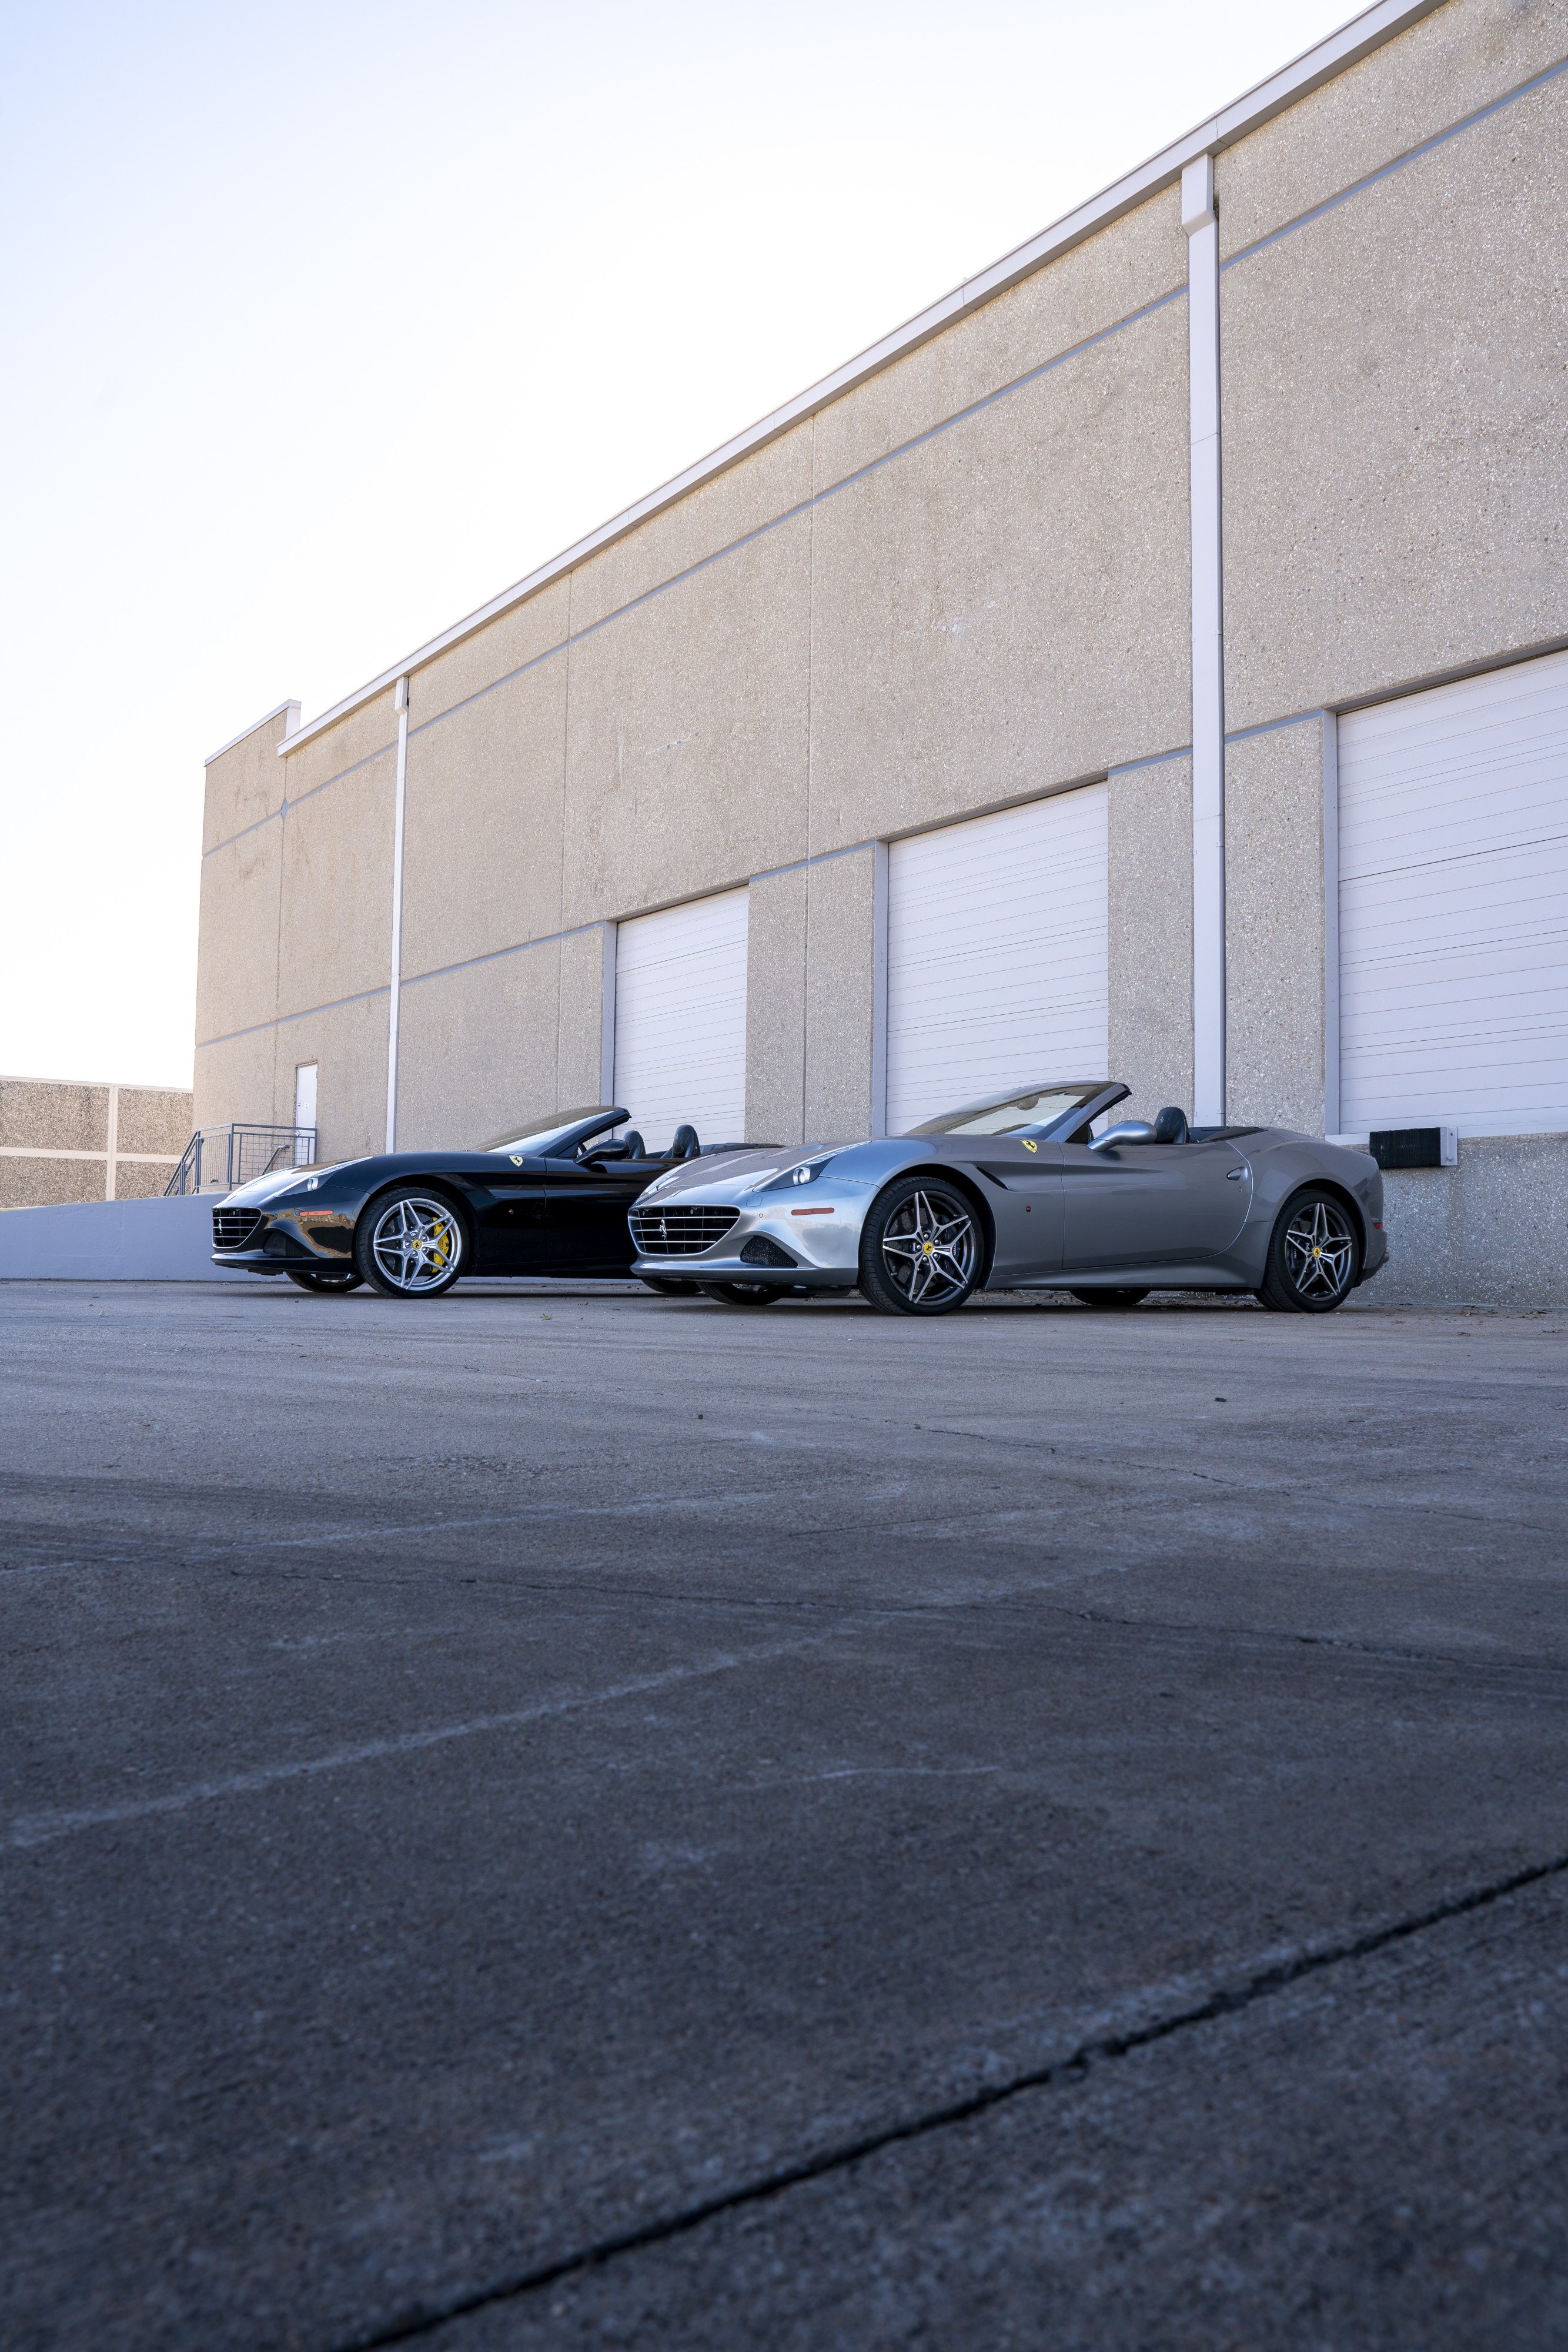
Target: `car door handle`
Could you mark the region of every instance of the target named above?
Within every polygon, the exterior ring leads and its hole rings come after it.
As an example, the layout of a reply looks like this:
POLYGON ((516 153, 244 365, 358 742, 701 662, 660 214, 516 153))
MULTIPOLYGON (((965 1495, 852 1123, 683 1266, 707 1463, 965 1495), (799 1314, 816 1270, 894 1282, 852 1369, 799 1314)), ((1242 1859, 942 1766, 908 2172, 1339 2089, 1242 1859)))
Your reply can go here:
POLYGON ((1233 1169, 1226 1172, 1226 1181, 1243 1181, 1248 1172, 1245 1169, 1233 1169))

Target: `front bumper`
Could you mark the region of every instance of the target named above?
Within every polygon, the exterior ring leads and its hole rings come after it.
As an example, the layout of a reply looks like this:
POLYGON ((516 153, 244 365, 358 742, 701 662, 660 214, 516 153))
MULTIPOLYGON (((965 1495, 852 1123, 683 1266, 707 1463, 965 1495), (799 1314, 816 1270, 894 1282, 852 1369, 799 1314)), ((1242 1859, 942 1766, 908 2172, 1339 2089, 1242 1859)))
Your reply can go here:
POLYGON ((690 1258, 637 1257, 631 1269, 633 1276, 701 1283, 737 1282, 775 1285, 783 1288, 804 1287, 827 1290, 853 1288, 858 1277, 857 1272, 806 1266, 758 1265, 737 1257, 714 1255, 690 1258))
POLYGON ((352 1267, 353 1219, 330 1210, 281 1209, 275 1213, 264 1206, 256 1213, 256 1222, 236 1244, 225 1245, 219 1238, 222 1206, 214 1213, 214 1247, 211 1256, 214 1265, 258 1275, 284 1275, 291 1269, 309 1268, 343 1272, 352 1267))
MULTIPOLYGON (((861 1229, 871 1194, 868 1189, 841 1182, 832 1185, 832 1199, 826 1202, 776 1193, 742 1204, 735 1222, 709 1249, 694 1253, 638 1248, 632 1270, 635 1276, 699 1282, 769 1283, 785 1288, 850 1289, 857 1284, 861 1229), (770 1262, 766 1244, 788 1260, 770 1262)), ((667 1204, 672 1208, 706 1206, 679 1194, 667 1204)))

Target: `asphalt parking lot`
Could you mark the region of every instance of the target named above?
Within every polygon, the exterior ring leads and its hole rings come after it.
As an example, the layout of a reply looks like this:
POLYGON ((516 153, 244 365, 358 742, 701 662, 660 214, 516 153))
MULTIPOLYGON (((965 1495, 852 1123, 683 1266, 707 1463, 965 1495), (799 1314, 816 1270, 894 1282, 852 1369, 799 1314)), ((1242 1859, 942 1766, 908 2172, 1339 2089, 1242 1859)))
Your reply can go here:
POLYGON ((1321 1322, 1188 1301, 1117 1316, 1013 1298, 920 1324, 828 1299, 749 1314, 633 1293, 473 1286, 422 1305, 250 1287, 9 1284, 1 1295, 7 1689, 5 2342, 18 2352, 256 2347, 1535 2347, 1568 2341, 1568 1315, 1351 1310, 1321 1322))

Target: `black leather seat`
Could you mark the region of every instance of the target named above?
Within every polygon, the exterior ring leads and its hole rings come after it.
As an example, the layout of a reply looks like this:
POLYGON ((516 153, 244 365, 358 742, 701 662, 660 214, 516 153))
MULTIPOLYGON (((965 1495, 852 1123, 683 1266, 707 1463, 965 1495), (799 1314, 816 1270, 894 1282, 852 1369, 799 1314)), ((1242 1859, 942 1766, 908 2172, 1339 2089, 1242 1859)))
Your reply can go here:
POLYGON ((648 1156, 644 1140, 641 1133, 631 1129, 624 1138, 625 1153, 628 1158, 641 1160, 648 1156))
POLYGON ((1177 1107, 1162 1108, 1153 1122, 1155 1140, 1160 1144, 1181 1144, 1190 1139, 1186 1114, 1177 1107))
POLYGON ((676 1128, 669 1156, 676 1160, 689 1160, 700 1157, 700 1146, 695 1129, 689 1124, 684 1123, 676 1128))

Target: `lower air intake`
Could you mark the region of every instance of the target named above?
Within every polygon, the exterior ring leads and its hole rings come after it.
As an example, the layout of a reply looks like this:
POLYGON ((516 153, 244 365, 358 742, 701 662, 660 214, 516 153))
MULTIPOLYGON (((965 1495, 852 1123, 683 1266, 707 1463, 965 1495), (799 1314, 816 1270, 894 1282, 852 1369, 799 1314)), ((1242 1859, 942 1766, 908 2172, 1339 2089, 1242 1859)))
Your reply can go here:
POLYGON ((248 1244, 262 1222, 260 1212, 253 1209, 217 1207, 213 1212, 214 1246, 220 1250, 238 1250, 248 1244))
POLYGON ((792 1268, 799 1263, 785 1248, 766 1235, 755 1234, 744 1245, 739 1255, 741 1262, 749 1265, 792 1268))

